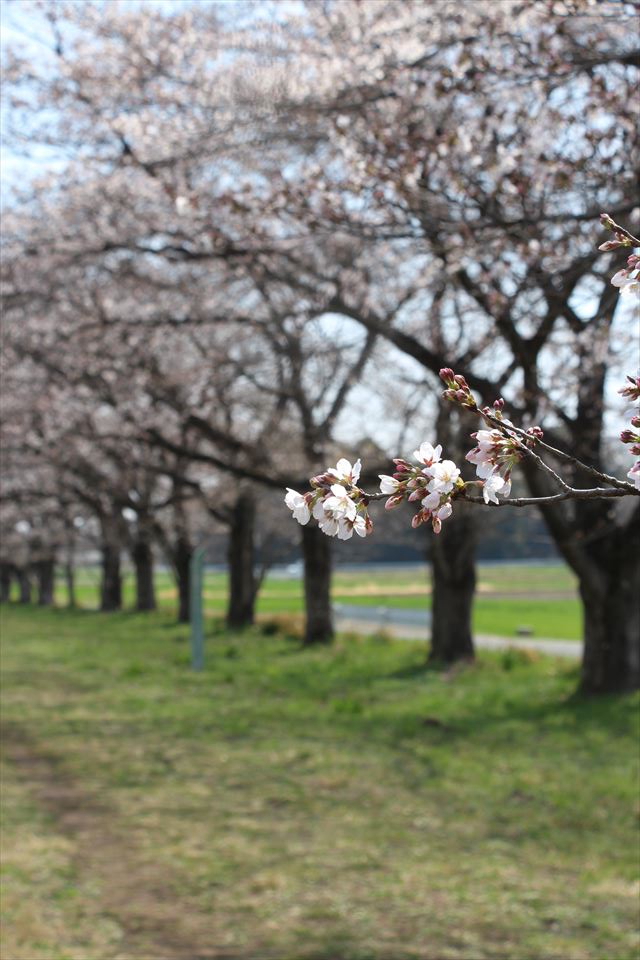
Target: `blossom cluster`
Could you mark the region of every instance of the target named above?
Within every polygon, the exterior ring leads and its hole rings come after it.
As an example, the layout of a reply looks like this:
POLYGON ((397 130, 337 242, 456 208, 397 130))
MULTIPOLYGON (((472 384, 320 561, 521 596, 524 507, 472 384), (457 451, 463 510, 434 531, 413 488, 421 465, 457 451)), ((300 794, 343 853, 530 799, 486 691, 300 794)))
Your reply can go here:
POLYGON ((359 458, 353 465, 347 460, 341 457, 335 468, 331 468, 324 473, 312 478, 310 482, 313 489, 302 494, 288 487, 284 502, 291 510, 295 519, 302 525, 306 525, 312 517, 317 520, 320 528, 326 535, 344 540, 350 539, 354 533, 363 538, 372 532, 373 525, 368 512, 368 500, 365 494, 357 485, 361 470, 361 462, 359 458))
MULTIPOLYGON (((617 271, 611 279, 611 284, 619 289, 621 294, 628 294, 635 293, 640 296, 640 256, 632 253, 627 260, 627 266, 617 271)), ((616 250, 622 247, 634 246, 638 240, 621 227, 606 213, 601 213, 600 218, 602 225, 613 232, 613 239, 606 241, 599 245, 598 249, 605 252, 616 250)))
POLYGON ((627 385, 619 390, 620 395, 631 401, 631 429, 625 429, 620 435, 620 440, 630 446, 630 452, 638 458, 626 475, 640 491, 640 376, 633 378, 629 376, 627 385))
MULTIPOLYGON (((490 406, 479 408, 464 377, 456 374, 449 368, 442 368, 440 375, 447 387, 443 396, 475 412, 486 421, 490 429, 482 429, 472 434, 476 444, 464 457, 476 467, 477 481, 464 482, 459 467, 451 460, 442 460, 442 447, 425 441, 413 452, 414 464, 403 458, 394 458, 395 471, 390 475, 379 475, 381 492, 368 494, 358 486, 362 465, 359 459, 353 464, 343 458, 332 468, 310 480, 312 489, 303 494, 287 487, 285 502, 299 523, 305 526, 313 517, 326 535, 347 541, 355 534, 365 537, 372 532, 373 526, 368 510, 370 500, 386 497, 385 509, 393 509, 405 501, 420 504, 412 519, 414 529, 429 521, 435 534, 441 531, 443 522, 453 514, 453 499, 464 494, 470 483, 480 485, 484 502, 496 504, 511 494, 511 471, 544 436, 539 426, 533 426, 525 430, 518 429, 503 414, 504 400, 499 398, 490 406)), ((630 445, 631 453, 640 457, 640 377, 630 378, 619 393, 632 402, 631 427, 620 434, 622 442, 630 445)), ((640 458, 626 474, 640 492, 640 458)))
POLYGON ((408 502, 420 502, 420 508, 411 521, 414 528, 430 520, 434 532, 439 534, 444 520, 451 516, 453 495, 464 486, 459 469, 452 460, 441 460, 442 447, 438 445, 434 447, 428 442, 423 442, 413 455, 418 462, 417 466, 401 458, 393 459, 396 469, 393 475, 379 475, 381 493, 390 495, 385 504, 385 509, 392 509, 397 506, 406 498, 408 502))
POLYGON ((526 449, 534 445, 543 435, 542 430, 535 425, 522 433, 516 433, 512 423, 503 416, 504 400, 500 398, 494 401, 492 408, 485 406, 480 410, 464 377, 455 373, 449 368, 443 368, 440 372, 440 376, 447 386, 443 397, 479 413, 491 424, 497 421, 500 425, 488 430, 482 429, 470 435, 476 440, 476 445, 464 458, 476 466, 476 476, 483 481, 482 493, 485 504, 491 502, 498 504, 498 496, 508 497, 511 491, 511 473, 515 465, 523 459, 526 449))
POLYGON ((625 294, 634 293, 640 295, 640 257, 632 253, 627 260, 627 267, 617 271, 611 279, 611 284, 619 288, 621 293, 625 294))

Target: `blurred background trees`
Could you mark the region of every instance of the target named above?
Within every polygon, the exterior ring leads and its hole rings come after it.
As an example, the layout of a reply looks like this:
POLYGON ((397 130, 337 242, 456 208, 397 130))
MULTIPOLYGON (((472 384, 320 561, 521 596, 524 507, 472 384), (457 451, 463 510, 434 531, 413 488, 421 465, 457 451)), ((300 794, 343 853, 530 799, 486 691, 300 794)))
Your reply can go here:
MULTIPOLYGON (((254 540, 268 525, 287 541, 297 533, 271 512, 272 491, 299 485, 343 454, 354 460, 369 440, 368 489, 390 454, 406 453, 427 436, 457 454, 475 423, 439 408, 438 368, 454 365, 487 403, 502 394, 519 423, 541 423, 549 440, 593 466, 605 467, 609 439, 616 431, 614 387, 638 356, 632 317, 608 282, 610 262, 595 249, 600 209, 634 223, 637 146, 634 111, 638 66, 633 4, 583 0, 412 4, 389 0, 309 4, 257 18, 239 4, 181 4, 164 11, 152 5, 48 4, 34 10, 42 53, 13 44, 5 57, 6 135, 15 156, 24 156, 34 174, 14 182, 5 204, 3 239, 5 368, 3 405, 5 461, 2 522, 9 544, 2 576, 38 577, 42 602, 52 599, 47 579, 55 558, 66 557, 72 601, 71 545, 83 523, 102 554, 101 609, 121 606, 121 556, 128 552, 135 571, 137 609, 154 608, 153 563, 161 555, 175 572, 181 620, 188 616, 189 558, 212 523, 229 530, 230 626, 251 624, 260 580, 254 540)), ((585 610, 584 690, 596 692, 638 683, 639 522, 637 506, 605 503, 547 506, 543 516, 556 547, 578 576, 585 610)), ((473 654, 471 619, 478 513, 461 510, 434 546, 433 656, 450 662, 473 654)), ((331 640, 331 541, 313 527, 302 529, 308 643, 331 640)), ((524 469, 531 494, 545 494, 545 477, 524 469)))

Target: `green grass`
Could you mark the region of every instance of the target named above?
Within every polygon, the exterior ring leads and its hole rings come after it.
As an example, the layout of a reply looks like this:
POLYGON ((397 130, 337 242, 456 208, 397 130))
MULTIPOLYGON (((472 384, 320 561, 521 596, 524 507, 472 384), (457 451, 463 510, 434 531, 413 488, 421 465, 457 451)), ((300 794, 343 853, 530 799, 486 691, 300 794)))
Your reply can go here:
POLYGON ((14 960, 131 960, 224 954, 244 960, 498 960, 631 960, 637 956, 638 838, 638 697, 632 696, 586 701, 571 697, 577 678, 573 664, 510 652, 481 658, 476 666, 445 672, 425 668, 420 645, 341 639, 331 649, 305 650, 281 636, 210 634, 205 672, 190 672, 187 633, 166 615, 72 613, 11 606, 2 613, 5 741, 3 895, 4 955, 14 960))
MULTIPOLYGON (((529 627, 535 637, 580 640, 582 633, 581 608, 576 595, 576 581, 570 570, 562 565, 489 566, 480 564, 479 569, 479 585, 474 611, 474 629, 479 633, 491 633, 509 637, 515 637, 520 627, 529 627), (564 597, 552 596, 564 592, 564 597)), ((368 605, 398 608, 429 609, 431 604, 427 567, 423 570, 345 571, 338 568, 334 577, 333 602, 353 605, 368 605)), ((302 613, 304 608, 301 580, 267 578, 259 596, 257 608, 259 614, 302 613)), ((213 614, 222 614, 226 606, 227 578, 225 574, 208 572, 205 579, 205 607, 213 614)), ((83 569, 78 575, 78 596, 80 604, 89 608, 96 606, 99 577, 98 569, 83 569)), ((175 588, 169 573, 159 571, 156 580, 161 607, 168 610, 175 608, 175 588)), ((134 580, 130 574, 125 577, 124 599, 127 606, 134 606, 134 580)), ((65 591, 60 581, 57 591, 58 603, 65 603, 65 591)))

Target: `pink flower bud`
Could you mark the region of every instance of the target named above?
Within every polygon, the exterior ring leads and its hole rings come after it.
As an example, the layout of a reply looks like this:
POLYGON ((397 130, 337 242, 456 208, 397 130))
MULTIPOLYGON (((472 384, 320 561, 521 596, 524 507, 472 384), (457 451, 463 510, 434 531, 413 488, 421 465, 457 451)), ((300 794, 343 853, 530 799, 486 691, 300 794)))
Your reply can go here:
POLYGON ((439 534, 442 527, 442 523, 440 519, 434 516, 432 519, 432 526, 434 534, 439 534))
POLYGON ((332 474, 325 473, 318 475, 311 478, 310 483, 311 486, 316 488, 321 487, 327 487, 336 482, 336 478, 331 475, 332 474))
POLYGON ((411 465, 401 458, 397 458, 392 461, 396 466, 397 472, 408 472, 412 469, 411 465))
POLYGON ((440 378, 448 385, 454 378, 454 371, 450 368, 442 368, 439 372, 440 378))
POLYGON ((618 240, 609 240, 604 242, 598 246, 598 250, 605 252, 611 251, 617 249, 625 244, 618 240))
POLYGON ((385 509, 389 510, 393 509, 402 503, 403 499, 404 499, 403 495, 396 494, 388 498, 385 504, 385 509))
POLYGON ((501 397, 496 400, 495 400, 493 405, 495 410, 499 410, 502 411, 505 405, 505 400, 501 397))
POLYGON ((411 524, 412 528, 417 529, 426 519, 424 515, 423 511, 419 511, 412 519, 411 524))
POLYGON ((627 429, 621 432, 620 437, 621 442, 626 444, 634 442, 636 438, 635 437, 631 430, 627 429))
POLYGON ((468 385, 464 376, 460 375, 454 375, 453 380, 459 387, 468 389, 468 385))

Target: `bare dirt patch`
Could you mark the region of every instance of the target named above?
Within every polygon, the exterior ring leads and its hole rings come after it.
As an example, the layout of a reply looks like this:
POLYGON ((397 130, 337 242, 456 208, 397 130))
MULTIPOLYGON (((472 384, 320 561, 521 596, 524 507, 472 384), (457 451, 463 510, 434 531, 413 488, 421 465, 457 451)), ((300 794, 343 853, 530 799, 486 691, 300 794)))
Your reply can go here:
POLYGON ((86 789, 65 767, 64 760, 40 745, 22 728, 14 724, 2 724, 3 752, 34 799, 53 820, 56 830, 72 842, 74 866, 82 880, 100 885, 100 911, 114 920, 122 931, 123 937, 113 960, 263 960, 272 960, 270 954, 252 952, 251 956, 212 944, 214 919, 192 912, 180 900, 171 884, 154 863, 143 857, 123 830, 117 828, 117 815, 95 793, 86 789))

